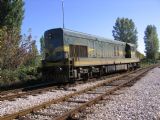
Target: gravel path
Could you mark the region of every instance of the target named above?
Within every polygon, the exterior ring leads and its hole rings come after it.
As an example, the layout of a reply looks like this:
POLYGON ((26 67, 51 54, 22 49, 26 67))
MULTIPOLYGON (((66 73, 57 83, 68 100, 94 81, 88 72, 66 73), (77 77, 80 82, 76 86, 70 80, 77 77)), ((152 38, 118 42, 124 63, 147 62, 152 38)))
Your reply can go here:
POLYGON ((31 107, 35 105, 38 105, 44 102, 51 100, 56 99, 68 94, 74 93, 75 91, 79 91, 86 88, 97 84, 98 83, 105 81, 103 80, 99 81, 91 82, 87 83, 74 86, 76 87, 71 87, 66 90, 54 90, 52 91, 39 94, 38 94, 35 96, 29 95, 25 97, 27 98, 16 98, 15 101, 7 101, 9 100, 0 101, 0 116, 1 116, 14 113, 19 111, 20 110, 26 109, 31 107))
POLYGON ((136 83, 132 87, 121 90, 119 95, 115 95, 109 96, 110 100, 102 102, 104 103, 102 104, 95 104, 97 105, 90 107, 92 108, 86 108, 88 109, 92 112, 91 113, 87 115, 85 119, 88 120, 160 120, 160 68, 156 68, 152 70, 144 77, 142 79, 136 83))

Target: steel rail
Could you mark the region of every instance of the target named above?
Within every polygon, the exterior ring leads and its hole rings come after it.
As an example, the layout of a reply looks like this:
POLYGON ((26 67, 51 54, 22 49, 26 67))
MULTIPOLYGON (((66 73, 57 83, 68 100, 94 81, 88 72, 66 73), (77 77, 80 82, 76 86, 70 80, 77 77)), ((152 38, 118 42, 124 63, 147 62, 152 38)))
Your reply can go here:
POLYGON ((153 68, 152 66, 151 68, 149 68, 145 70, 141 73, 140 73, 136 76, 132 78, 127 81, 124 82, 119 85, 112 88, 108 90, 107 89, 105 93, 100 95, 89 101, 85 103, 84 103, 76 108, 72 109, 58 117, 52 119, 57 120, 66 120, 68 118, 74 118, 75 115, 79 112, 92 105, 103 99, 106 95, 109 95, 113 93, 117 90, 121 88, 131 82, 136 80, 141 76, 148 72, 149 70, 153 68))
POLYGON ((73 93, 70 94, 59 98, 57 99, 52 100, 48 102, 44 102, 43 104, 35 106, 32 107, 24 110, 20 110, 20 111, 13 114, 11 114, 4 116, 0 117, 0 120, 9 120, 19 117, 19 116, 23 116, 27 114, 35 111, 46 107, 52 105, 50 104, 55 104, 63 101, 71 97, 76 95, 90 90, 102 85, 107 83, 108 81, 108 83, 113 81, 121 77, 126 76, 124 75, 120 75, 120 76, 112 78, 108 80, 107 81, 107 82, 100 83, 89 88, 87 88, 83 90, 73 93))
MULTIPOLYGON (((36 89, 24 91, 22 90, 26 88, 21 89, 23 88, 12 90, 0 92, 0 101, 8 100, 12 100, 16 98, 22 97, 26 95, 31 95, 36 94, 47 91, 52 90, 58 86, 55 86, 47 87, 48 84, 47 83, 45 87, 45 84, 44 87, 36 89), (8 94, 10 95, 5 95, 8 94)), ((104 79, 110 78, 116 76, 116 74, 112 75, 112 74, 107 76, 103 76, 103 80, 104 79)), ((72 86, 70 85, 75 85, 77 83, 81 82, 79 81, 75 82, 75 84, 70 84, 64 85, 60 87, 67 87, 68 85, 72 86)), ((34 88, 34 86, 29 86, 32 88, 34 88)), ((90 80, 86 82, 91 82, 91 80, 90 80)), ((82 82, 83 84, 84 82, 84 81, 82 82)))
MULTIPOLYGON (((94 89, 98 87, 112 82, 118 79, 120 79, 128 75, 136 72, 137 71, 132 71, 132 72, 124 74, 110 78, 109 78, 106 80, 93 86, 79 91, 66 95, 57 99, 54 99, 50 101, 45 102, 39 105, 37 105, 27 109, 21 110, 18 112, 11 114, 10 114, 0 117, 0 120, 11 120, 17 118, 21 116, 23 116, 32 112, 34 112, 40 109, 50 106, 50 105, 58 103, 66 100, 72 97, 77 95, 88 91, 94 89)), ((69 115, 70 115, 70 113, 66 114, 69 115)), ((152 68, 155 67, 154 65, 152 68)), ((142 70, 141 68, 140 70, 142 70)))

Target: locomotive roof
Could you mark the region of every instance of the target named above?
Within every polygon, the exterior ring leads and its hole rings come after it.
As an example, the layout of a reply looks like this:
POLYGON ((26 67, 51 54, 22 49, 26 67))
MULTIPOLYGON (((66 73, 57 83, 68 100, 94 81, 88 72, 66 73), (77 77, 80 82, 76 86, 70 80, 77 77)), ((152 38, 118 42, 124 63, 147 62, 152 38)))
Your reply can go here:
MULTIPOLYGON (((63 30, 64 35, 67 35, 81 38, 90 39, 94 40, 107 42, 110 43, 118 44, 125 45, 126 43, 127 42, 123 42, 119 41, 106 38, 98 36, 85 33, 81 32, 74 31, 69 29, 59 28, 54 28, 56 29, 51 29, 47 31, 58 30, 63 30)), ((128 43, 126 44, 129 44, 131 46, 136 46, 134 44, 128 43)))

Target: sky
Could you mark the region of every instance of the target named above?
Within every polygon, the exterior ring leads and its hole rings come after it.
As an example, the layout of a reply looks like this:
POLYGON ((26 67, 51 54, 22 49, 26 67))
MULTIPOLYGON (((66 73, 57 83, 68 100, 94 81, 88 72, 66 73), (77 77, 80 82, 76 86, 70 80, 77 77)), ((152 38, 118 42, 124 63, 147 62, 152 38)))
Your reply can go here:
MULTIPOLYGON (((160 39, 160 0, 64 0, 64 22, 65 28, 77 31, 95 35, 111 39, 113 39, 112 33, 113 27, 117 18, 118 17, 122 18, 123 17, 128 18, 133 20, 137 29, 138 33, 138 50, 143 54, 145 49, 144 44, 144 40, 143 40, 145 28, 149 25, 155 25, 157 28, 157 32, 160 39)), ((32 36, 36 41, 38 49, 40 49, 40 45, 39 40, 46 30, 56 28, 63 27, 62 12, 62 7, 61 0, 24 0, 25 4, 24 8, 25 10, 24 18, 22 26, 22 34, 28 34, 28 31, 31 27, 32 36)))

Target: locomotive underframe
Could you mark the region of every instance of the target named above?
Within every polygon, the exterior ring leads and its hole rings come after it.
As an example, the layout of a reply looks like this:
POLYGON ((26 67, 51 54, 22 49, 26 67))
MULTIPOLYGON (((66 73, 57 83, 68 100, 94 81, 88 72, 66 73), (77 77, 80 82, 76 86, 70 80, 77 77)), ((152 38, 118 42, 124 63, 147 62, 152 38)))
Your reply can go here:
POLYGON ((51 80, 56 83, 62 83, 73 82, 77 80, 86 80, 90 78, 96 77, 100 77, 104 75, 105 75, 119 71, 122 71, 135 69, 139 67, 139 62, 122 63, 106 64, 97 65, 79 66, 75 66, 75 63, 77 63, 73 60, 66 60, 62 62, 51 63, 53 62, 47 63, 46 61, 46 64, 51 64, 45 67, 44 67, 42 71, 44 81, 45 80, 51 80))

